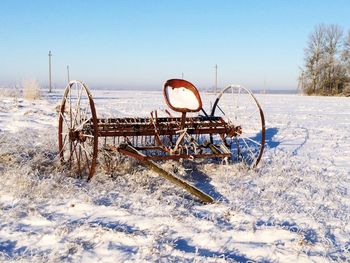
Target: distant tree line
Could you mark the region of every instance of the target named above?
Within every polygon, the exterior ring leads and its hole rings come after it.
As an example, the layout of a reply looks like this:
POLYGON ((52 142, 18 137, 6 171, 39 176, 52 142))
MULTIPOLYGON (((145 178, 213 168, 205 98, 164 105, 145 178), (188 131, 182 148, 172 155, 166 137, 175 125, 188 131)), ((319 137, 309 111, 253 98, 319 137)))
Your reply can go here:
POLYGON ((304 51, 304 65, 301 69, 299 77, 299 87, 305 94, 312 95, 325 95, 329 96, 336 95, 341 95, 350 96, 350 29, 345 37, 344 35, 343 29, 337 25, 326 25, 322 24, 316 26, 314 30, 309 36, 307 46, 304 51))

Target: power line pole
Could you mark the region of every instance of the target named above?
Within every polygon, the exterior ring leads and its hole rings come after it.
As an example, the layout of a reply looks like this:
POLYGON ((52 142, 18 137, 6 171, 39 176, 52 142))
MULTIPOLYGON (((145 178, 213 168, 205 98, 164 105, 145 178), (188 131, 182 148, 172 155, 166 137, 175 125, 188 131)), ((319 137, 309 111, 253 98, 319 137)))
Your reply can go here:
POLYGON ((184 73, 182 71, 182 79, 184 79, 184 73))
POLYGON ((68 84, 70 82, 70 78, 69 69, 69 65, 67 65, 67 74, 68 84))
POLYGON ((215 68, 215 91, 214 91, 216 95, 217 91, 217 75, 218 67, 216 63, 215 68))
POLYGON ((52 54, 50 50, 48 55, 49 57, 49 93, 51 93, 52 89, 51 73, 51 58, 52 54))

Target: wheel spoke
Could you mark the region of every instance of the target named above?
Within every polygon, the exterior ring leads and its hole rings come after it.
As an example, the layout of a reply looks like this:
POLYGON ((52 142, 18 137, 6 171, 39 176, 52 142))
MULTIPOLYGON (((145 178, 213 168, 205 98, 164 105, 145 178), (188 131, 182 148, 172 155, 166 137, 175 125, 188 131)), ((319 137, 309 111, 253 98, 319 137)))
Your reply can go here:
POLYGON ((58 155, 61 155, 62 151, 63 153, 65 149, 66 144, 67 146, 68 141, 66 141, 67 135, 65 135, 63 141, 62 145, 63 145, 61 150, 59 151, 58 155))
POLYGON ((82 117, 81 122, 84 118, 84 120, 88 120, 91 118, 87 118, 87 115, 88 109, 89 108, 85 107, 83 113, 83 119, 82 117))
POLYGON ((75 151, 76 161, 78 165, 78 173, 80 177, 81 175, 81 170, 80 159, 76 150, 75 149, 74 153, 75 151))
POLYGON ((89 162, 89 158, 90 159, 88 155, 90 155, 90 154, 85 148, 82 144, 84 144, 85 143, 80 144, 80 146, 84 151, 84 153, 86 161, 86 167, 88 170, 90 175, 91 169, 89 162))
POLYGON ((76 113, 74 121, 78 126, 77 118, 79 113, 80 116, 80 104, 81 100, 82 90, 83 86, 82 88, 81 86, 79 90, 77 87, 78 91, 77 98, 76 107, 75 109, 76 113))
POLYGON ((74 142, 71 142, 70 145, 70 152, 69 161, 72 162, 72 158, 74 157, 74 152, 76 148, 78 142, 74 144, 74 142), (74 147, 71 146, 74 145, 74 147))
POLYGON ((80 146, 84 151, 84 152, 90 156, 91 158, 92 156, 92 154, 88 152, 86 148, 83 146, 85 144, 83 143, 78 142, 80 146))
POLYGON ((254 110, 251 114, 247 115, 245 115, 246 117, 245 118, 246 120, 250 120, 252 117, 257 115, 258 114, 256 110, 254 113, 254 110))
POLYGON ((70 128, 73 128, 72 121, 72 104, 71 91, 71 87, 69 90, 69 108, 70 120, 70 124, 71 124, 70 128))
POLYGON ((83 134, 82 136, 84 137, 93 138, 95 137, 93 135, 83 134))
POLYGON ((238 96, 235 96, 233 87, 231 90, 233 98, 234 98, 233 101, 234 101, 233 108, 233 112, 232 110, 233 116, 233 120, 236 121, 237 121, 237 117, 238 113, 237 115, 238 107, 238 100, 239 102, 238 98, 239 100, 238 96))
MULTIPOLYGON (((82 152, 80 146, 79 147, 79 156, 78 154, 79 158, 79 163, 82 161, 81 156, 82 156, 82 152)), ((82 170, 80 170, 80 176, 82 176, 82 170)), ((79 168, 80 169, 81 169, 80 165, 79 168)))
POLYGON ((88 119, 87 119, 83 122, 77 127, 76 127, 75 131, 77 131, 83 128, 84 125, 92 119, 90 118, 88 119))
POLYGON ((68 122, 65 117, 62 113, 63 112, 60 112, 60 116, 61 116, 63 120, 66 124, 68 128, 70 127, 68 123, 68 122))

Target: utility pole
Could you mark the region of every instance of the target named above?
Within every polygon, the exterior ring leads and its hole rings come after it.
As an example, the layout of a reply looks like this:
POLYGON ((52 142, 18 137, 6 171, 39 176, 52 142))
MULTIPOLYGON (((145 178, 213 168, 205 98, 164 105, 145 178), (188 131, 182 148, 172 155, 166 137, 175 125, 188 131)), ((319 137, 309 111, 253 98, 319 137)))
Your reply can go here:
POLYGON ((68 84, 70 81, 69 69, 69 65, 67 65, 67 74, 68 84))
POLYGON ((184 73, 182 71, 182 79, 184 79, 184 73))
POLYGON ((215 91, 214 91, 216 95, 217 91, 217 75, 218 67, 216 63, 215 68, 215 91))
POLYGON ((304 72, 302 69, 300 76, 299 74, 298 85, 297 90, 298 94, 301 94, 304 90, 304 72))
POLYGON ((51 93, 52 89, 51 73, 51 58, 52 54, 50 50, 48 55, 49 57, 49 93, 51 93))

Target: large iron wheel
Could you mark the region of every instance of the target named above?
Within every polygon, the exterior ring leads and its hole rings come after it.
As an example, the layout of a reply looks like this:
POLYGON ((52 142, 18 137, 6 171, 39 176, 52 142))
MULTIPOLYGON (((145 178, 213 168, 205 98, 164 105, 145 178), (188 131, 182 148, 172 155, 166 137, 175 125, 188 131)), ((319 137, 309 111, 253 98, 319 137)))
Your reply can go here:
POLYGON ((59 118, 59 127, 58 136, 60 160, 71 172, 79 177, 83 177, 87 176, 88 180, 92 177, 95 171, 98 148, 98 129, 96 112, 91 93, 85 84, 79 81, 74 80, 69 82, 69 83, 65 89, 60 109, 59 118))
POLYGON ((211 112, 211 116, 221 116, 229 125, 235 129, 234 133, 228 134, 219 139, 223 139, 226 145, 230 148, 232 155, 232 160, 238 162, 243 162, 250 167, 255 167, 261 159, 263 153, 265 141, 265 123, 264 114, 256 98, 249 89, 239 85, 229 85, 219 94, 215 101, 211 112))

